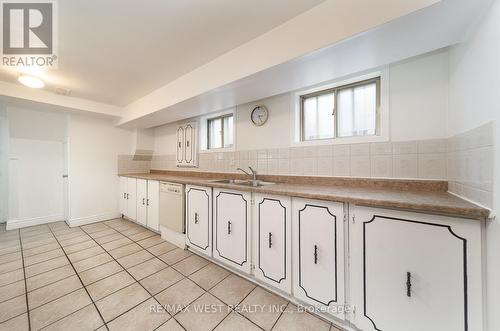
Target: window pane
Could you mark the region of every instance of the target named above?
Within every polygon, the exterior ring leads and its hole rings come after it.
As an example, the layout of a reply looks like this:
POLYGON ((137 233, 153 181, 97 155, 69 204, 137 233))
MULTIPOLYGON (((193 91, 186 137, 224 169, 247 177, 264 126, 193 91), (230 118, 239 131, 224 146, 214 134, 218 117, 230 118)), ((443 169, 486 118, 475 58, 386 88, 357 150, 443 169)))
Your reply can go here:
POLYGON ((220 118, 215 118, 217 119, 212 119, 208 121, 208 127, 209 143, 208 147, 209 149, 216 148, 221 148, 222 146, 222 119, 220 118))
POLYGON ((370 84, 342 89, 338 90, 338 101, 337 105, 338 137, 372 135, 376 134, 376 121, 377 99, 377 87, 375 82, 370 84))
POLYGON ((334 123, 333 119, 334 97, 334 93, 329 93, 321 95, 310 97, 303 99, 303 136, 304 140, 325 139, 334 137, 334 123))
POLYGON ((233 143, 233 116, 229 116, 224 118, 224 147, 232 147, 233 143))

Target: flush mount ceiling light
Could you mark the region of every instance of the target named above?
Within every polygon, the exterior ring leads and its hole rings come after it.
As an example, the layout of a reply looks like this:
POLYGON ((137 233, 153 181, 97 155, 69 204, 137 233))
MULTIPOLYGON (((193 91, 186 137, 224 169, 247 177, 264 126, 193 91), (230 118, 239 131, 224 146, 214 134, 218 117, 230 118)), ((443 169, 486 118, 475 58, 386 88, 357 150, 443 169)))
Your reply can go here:
POLYGON ((28 75, 21 75, 18 77, 18 81, 22 84, 28 87, 33 88, 43 88, 45 85, 44 81, 41 79, 37 77, 28 75))

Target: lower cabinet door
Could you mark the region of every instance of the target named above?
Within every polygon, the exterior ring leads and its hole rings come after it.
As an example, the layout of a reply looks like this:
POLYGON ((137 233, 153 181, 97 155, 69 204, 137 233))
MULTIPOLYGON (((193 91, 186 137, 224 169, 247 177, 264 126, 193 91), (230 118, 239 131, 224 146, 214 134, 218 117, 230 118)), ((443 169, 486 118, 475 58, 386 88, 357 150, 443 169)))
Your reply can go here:
POLYGON ((124 215, 127 214, 127 177, 119 177, 119 181, 120 193, 119 202, 120 214, 124 215))
POLYGON ((147 207, 146 203, 147 197, 147 180, 141 179, 137 179, 137 215, 136 220, 139 224, 146 225, 147 223, 147 207))
POLYGON ((355 206, 350 209, 351 233, 351 296, 357 309, 353 323, 362 330, 404 331, 453 331, 482 330, 481 319, 481 280, 480 225, 478 221, 355 206))
POLYGON ((255 200, 253 212, 255 222, 254 225, 254 242, 255 276, 260 280, 287 293, 291 293, 291 222, 290 218, 291 214, 289 197, 266 195, 255 194, 254 198, 255 200))
POLYGON ((186 237, 188 246, 193 249, 205 255, 210 256, 212 255, 212 247, 211 243, 212 233, 212 188, 187 185, 186 188, 186 237))
POLYGON ((147 209, 147 226, 155 231, 159 231, 159 181, 152 180, 148 180, 147 185, 147 197, 146 201, 147 209))
POLYGON ((137 217, 137 179, 135 178, 127 178, 127 211, 125 215, 130 219, 135 221, 137 217))
POLYGON ((215 258, 228 265, 249 274, 251 269, 250 238, 251 225, 250 214, 251 194, 247 192, 243 192, 218 189, 214 189, 214 247, 213 254, 215 258))
POLYGON ((344 293, 344 208, 342 203, 300 199, 293 199, 293 219, 294 281, 294 294, 298 299, 338 318, 344 319, 345 298, 344 293))

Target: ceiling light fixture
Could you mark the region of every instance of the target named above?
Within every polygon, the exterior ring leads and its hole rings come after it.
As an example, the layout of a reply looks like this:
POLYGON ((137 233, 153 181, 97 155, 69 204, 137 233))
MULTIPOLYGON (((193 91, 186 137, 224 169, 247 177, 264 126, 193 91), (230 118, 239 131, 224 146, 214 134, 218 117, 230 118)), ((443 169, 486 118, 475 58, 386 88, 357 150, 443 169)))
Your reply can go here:
POLYGON ((28 87, 33 88, 43 88, 45 85, 44 81, 41 79, 37 77, 28 75, 21 75, 18 77, 18 81, 22 84, 28 87))

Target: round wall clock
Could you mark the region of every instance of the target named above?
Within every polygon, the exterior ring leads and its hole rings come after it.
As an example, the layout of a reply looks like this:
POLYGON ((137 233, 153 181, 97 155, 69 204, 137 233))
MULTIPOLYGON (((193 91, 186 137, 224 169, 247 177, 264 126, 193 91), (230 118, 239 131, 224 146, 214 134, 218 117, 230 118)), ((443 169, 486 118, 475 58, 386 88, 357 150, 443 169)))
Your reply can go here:
POLYGON ((251 116, 251 120, 255 126, 261 126, 267 122, 269 116, 269 112, 267 108, 265 106, 261 105, 256 107, 252 110, 251 116))

